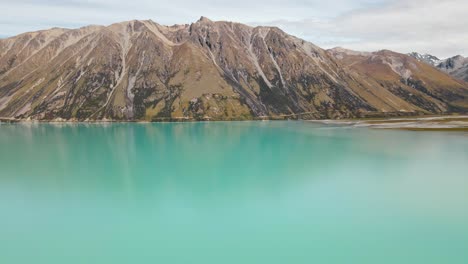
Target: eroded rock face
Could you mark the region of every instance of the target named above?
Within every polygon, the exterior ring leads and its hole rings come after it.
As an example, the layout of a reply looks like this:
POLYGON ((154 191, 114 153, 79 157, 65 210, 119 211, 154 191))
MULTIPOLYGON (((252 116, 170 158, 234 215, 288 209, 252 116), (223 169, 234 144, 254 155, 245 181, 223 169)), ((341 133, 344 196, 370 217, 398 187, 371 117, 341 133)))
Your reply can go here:
POLYGON ((132 21, 115 24, 107 27, 93 26, 73 30, 54 29, 24 34, 0 41, 0 117, 28 118, 46 120, 58 119, 69 120, 146 120, 201 119, 222 120, 263 118, 338 118, 399 113, 441 113, 466 110, 468 90, 466 84, 404 55, 387 51, 364 53, 337 49, 326 51, 306 41, 293 37, 274 27, 250 27, 239 23, 216 22, 203 18, 189 25, 162 26, 152 21, 132 21))

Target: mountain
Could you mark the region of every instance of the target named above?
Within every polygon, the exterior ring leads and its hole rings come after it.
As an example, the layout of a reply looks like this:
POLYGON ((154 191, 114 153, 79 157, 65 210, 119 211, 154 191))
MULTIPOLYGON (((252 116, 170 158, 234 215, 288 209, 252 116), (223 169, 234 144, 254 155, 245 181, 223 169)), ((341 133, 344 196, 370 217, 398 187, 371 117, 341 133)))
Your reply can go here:
POLYGON ((446 59, 442 60, 432 55, 428 54, 422 55, 416 52, 413 52, 408 55, 413 57, 422 62, 424 62, 437 68, 440 70, 445 72, 457 79, 462 80, 468 83, 468 58, 463 58, 465 57, 459 55, 446 59))
POLYGON ((459 55, 447 59, 438 64, 437 67, 438 68, 454 77, 465 81, 468 82, 468 58, 465 58, 459 55))
POLYGON ((290 35, 275 27, 252 27, 237 23, 220 21, 215 22, 203 17, 197 22, 185 25, 163 26, 150 20, 121 22, 107 26, 90 26, 77 29, 56 28, 23 34, 0 40, 0 117, 45 120, 143 120, 151 121, 168 120, 231 120, 263 118, 344 118, 420 114, 439 114, 467 111, 468 85, 408 56, 388 51, 364 53, 340 49, 324 50, 313 44, 290 35))
POLYGON ((424 62, 433 66, 436 66, 442 62, 442 60, 435 56, 428 54, 422 54, 415 52, 411 52, 413 53, 409 53, 408 55, 413 57, 418 60, 422 62, 424 62))
MULTIPOLYGON (((385 104, 398 105, 403 105, 401 101, 408 103, 412 106, 416 106, 421 109, 433 113, 441 113, 453 111, 465 111, 468 104, 466 89, 467 84, 461 81, 457 80, 433 67, 410 56, 387 50, 375 52, 359 52, 338 48, 328 50, 335 57, 339 59, 345 70, 353 72, 357 75, 356 79, 366 80, 371 85, 373 94, 379 90, 389 92, 397 97, 399 101, 395 101, 395 99, 386 95, 378 96, 384 98, 385 104)), ((403 107, 401 111, 409 111, 403 107)))

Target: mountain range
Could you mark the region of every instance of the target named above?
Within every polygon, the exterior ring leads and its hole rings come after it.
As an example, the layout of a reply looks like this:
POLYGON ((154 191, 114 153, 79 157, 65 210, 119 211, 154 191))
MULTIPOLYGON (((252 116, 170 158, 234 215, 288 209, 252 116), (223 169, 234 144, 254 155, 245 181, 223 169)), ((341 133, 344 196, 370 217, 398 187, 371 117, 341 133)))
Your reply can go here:
POLYGON ((277 27, 254 27, 234 22, 216 21, 203 17, 194 23, 182 25, 164 26, 149 20, 133 20, 105 26, 94 25, 75 29, 56 28, 26 33, 0 40, 0 118, 85 121, 93 120, 150 121, 177 120, 236 120, 290 118, 313 119, 333 119, 375 116, 384 117, 390 116, 457 113, 468 111, 468 83, 449 74, 461 72, 459 60, 446 63, 442 71, 415 57, 386 50, 375 52, 359 52, 338 48, 326 50, 306 41, 287 34, 277 27))

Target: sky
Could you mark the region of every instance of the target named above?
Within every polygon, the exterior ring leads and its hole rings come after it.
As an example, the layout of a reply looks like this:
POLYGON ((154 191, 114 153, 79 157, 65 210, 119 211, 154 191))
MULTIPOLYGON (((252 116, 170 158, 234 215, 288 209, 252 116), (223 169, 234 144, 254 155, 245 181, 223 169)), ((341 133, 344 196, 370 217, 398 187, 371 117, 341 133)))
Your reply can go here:
POLYGON ((299 37, 325 48, 340 47, 364 51, 388 49, 404 53, 415 51, 422 53, 429 53, 444 58, 460 54, 468 57, 468 0, 288 0, 197 0, 63 0, 0 0, 0 37, 13 36, 23 32, 56 27, 75 28, 92 24, 106 25, 131 19, 150 19, 163 25, 182 24, 189 24, 204 16, 214 20, 224 20, 245 23, 253 26, 260 25, 277 26, 288 33, 299 37))

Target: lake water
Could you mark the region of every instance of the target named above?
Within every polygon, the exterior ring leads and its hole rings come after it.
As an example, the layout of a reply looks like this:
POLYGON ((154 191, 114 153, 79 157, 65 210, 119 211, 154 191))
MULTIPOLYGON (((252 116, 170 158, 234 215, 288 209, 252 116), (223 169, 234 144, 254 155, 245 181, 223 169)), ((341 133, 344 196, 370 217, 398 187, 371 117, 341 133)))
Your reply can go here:
POLYGON ((320 125, 307 122, 280 121, 272 122, 172 123, 138 124, 0 124, 0 263, 10 264, 141 263, 247 264, 298 263, 380 263, 442 264, 468 263, 468 136, 462 133, 420 132, 377 130, 320 125))

